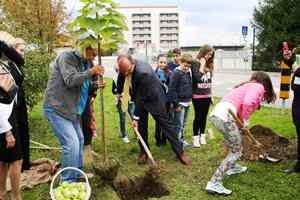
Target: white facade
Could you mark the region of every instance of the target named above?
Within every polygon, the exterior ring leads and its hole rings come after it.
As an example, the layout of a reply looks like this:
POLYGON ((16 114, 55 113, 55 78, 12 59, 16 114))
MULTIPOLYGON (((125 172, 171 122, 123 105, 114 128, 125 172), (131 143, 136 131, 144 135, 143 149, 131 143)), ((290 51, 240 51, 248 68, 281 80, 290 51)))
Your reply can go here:
POLYGON ((146 48, 153 52, 164 51, 175 48, 179 47, 179 16, 178 7, 175 5, 165 5, 149 6, 139 5, 137 6, 120 6, 118 10, 126 16, 126 23, 129 30, 125 34, 128 44, 128 48, 146 48))

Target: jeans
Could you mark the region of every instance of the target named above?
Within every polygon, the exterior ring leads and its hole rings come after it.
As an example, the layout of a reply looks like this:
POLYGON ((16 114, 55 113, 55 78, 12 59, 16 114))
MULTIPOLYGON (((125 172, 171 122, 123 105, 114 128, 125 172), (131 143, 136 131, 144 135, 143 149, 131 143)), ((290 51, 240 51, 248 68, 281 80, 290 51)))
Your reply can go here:
MULTIPOLYGON (((59 115, 53 111, 45 110, 44 109, 44 113, 50 124, 53 130, 55 135, 58 139, 62 147, 61 168, 70 167, 74 167, 82 169, 83 167, 83 152, 84 140, 82 131, 80 125, 80 117, 77 118, 76 121, 71 121, 59 115)), ((71 170, 67 170, 61 174, 61 181, 66 181, 71 182, 76 181, 76 179, 80 174, 71 170)))
MULTIPOLYGON (((123 112, 121 104, 121 101, 119 101, 116 106, 117 108, 117 109, 119 116, 119 123, 120 133, 120 137, 122 137, 122 138, 127 136, 126 129, 126 112, 123 112)), ((135 105, 134 106, 134 102, 129 101, 128 106, 128 112, 131 118, 133 117, 135 105)))
POLYGON ((179 112, 174 111, 173 114, 173 121, 176 125, 177 128, 178 138, 181 141, 179 142, 184 142, 184 128, 186 124, 188 114, 189 110, 189 106, 185 107, 186 106, 179 106, 181 107, 181 111, 179 112))

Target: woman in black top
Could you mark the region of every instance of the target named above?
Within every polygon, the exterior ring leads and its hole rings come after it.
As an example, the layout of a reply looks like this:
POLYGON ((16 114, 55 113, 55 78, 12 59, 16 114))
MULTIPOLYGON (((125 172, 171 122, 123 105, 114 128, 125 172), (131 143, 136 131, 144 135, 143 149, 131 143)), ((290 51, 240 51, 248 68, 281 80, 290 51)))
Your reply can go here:
POLYGON ((210 105, 212 101, 211 93, 212 73, 214 66, 213 60, 214 58, 214 49, 208 45, 204 45, 200 50, 198 54, 197 59, 192 65, 191 70, 192 68, 193 95, 192 102, 194 107, 195 117, 193 123, 193 134, 194 132, 193 141, 193 147, 200 147, 200 144, 206 144, 205 133, 206 121, 210 105))
MULTIPOLYGON (((21 170, 22 160, 22 152, 20 140, 20 136, 18 132, 16 124, 17 122, 17 111, 15 108, 16 104, 13 101, 12 103, 14 107, 10 116, 7 116, 9 123, 12 127, 11 129, 0 134, 0 199, 5 199, 6 189, 6 180, 9 168, 12 189, 12 193, 13 199, 17 200, 21 200, 21 195, 19 187, 21 170)), ((23 74, 20 70, 19 67, 24 64, 24 60, 20 54, 12 47, 8 46, 0 36, 0 59, 9 59, 9 65, 6 66, 10 72, 14 79, 17 85, 20 86, 24 78, 23 74)))

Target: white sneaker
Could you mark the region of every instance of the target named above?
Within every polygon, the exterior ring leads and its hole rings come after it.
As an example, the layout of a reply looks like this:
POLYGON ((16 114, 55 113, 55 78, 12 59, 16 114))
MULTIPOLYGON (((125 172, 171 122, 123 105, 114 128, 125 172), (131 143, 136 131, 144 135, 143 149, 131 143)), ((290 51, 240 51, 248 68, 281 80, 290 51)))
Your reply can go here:
POLYGON ((193 136, 193 147, 198 148, 200 147, 200 137, 198 134, 197 136, 193 136))
POLYGON ((201 134, 200 139, 200 144, 203 145, 207 144, 206 139, 206 135, 205 134, 201 134))
POLYGON ((183 148, 188 148, 193 146, 184 140, 182 143, 183 143, 183 148))
POLYGON ((222 184, 223 183, 218 182, 214 183, 209 181, 206 186, 205 190, 210 193, 215 193, 225 195, 229 195, 233 192, 230 190, 225 188, 222 184))
POLYGON ((231 169, 230 168, 227 172, 226 170, 226 173, 228 176, 236 174, 242 173, 247 171, 247 167, 239 165, 240 164, 235 164, 235 167, 231 169))
POLYGON ((127 136, 126 136, 122 138, 122 141, 125 143, 130 143, 130 141, 127 136))

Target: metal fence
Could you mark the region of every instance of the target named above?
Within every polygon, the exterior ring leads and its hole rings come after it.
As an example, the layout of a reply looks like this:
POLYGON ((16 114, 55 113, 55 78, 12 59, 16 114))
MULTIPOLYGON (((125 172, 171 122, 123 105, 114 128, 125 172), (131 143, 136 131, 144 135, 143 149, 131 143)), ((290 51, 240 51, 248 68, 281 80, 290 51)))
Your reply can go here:
POLYGON ((250 51, 246 49, 244 50, 231 51, 217 50, 215 53, 215 61, 214 59, 215 66, 215 70, 219 71, 226 70, 233 70, 250 71, 251 69, 252 58, 251 55, 251 51, 250 51))

